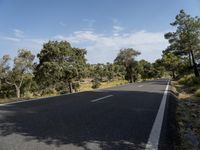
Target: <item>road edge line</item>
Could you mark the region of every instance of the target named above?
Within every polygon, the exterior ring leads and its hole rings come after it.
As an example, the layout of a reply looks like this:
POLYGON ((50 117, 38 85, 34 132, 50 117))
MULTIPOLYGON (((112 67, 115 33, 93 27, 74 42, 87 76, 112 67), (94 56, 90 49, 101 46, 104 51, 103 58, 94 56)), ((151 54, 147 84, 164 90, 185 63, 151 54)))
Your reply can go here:
POLYGON ((155 120, 149 136, 148 141, 146 145, 145 150, 157 150, 158 148, 159 142, 161 131, 162 126, 164 117, 165 109, 165 108, 167 97, 169 86, 170 81, 168 81, 168 82, 163 95, 160 106, 159 107, 158 114, 157 112, 156 118, 155 120))

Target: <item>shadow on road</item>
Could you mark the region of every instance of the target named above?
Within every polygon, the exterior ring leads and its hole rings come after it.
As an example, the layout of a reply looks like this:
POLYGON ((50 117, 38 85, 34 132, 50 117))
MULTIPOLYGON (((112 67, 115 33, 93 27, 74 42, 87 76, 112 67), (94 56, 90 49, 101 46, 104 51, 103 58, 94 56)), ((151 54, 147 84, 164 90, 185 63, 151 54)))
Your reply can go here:
POLYGON ((94 92, 96 91, 87 92, 71 95, 57 97, 46 99, 27 102, 0 107, 0 141, 7 138, 14 141, 16 140, 13 135, 20 135, 21 139, 21 143, 16 143, 23 145, 24 142, 30 142, 41 143, 58 148, 64 146, 72 146, 74 148, 81 148, 86 150, 95 149, 105 149, 103 150, 117 149, 121 150, 128 149, 144 149, 146 144, 162 97, 162 93, 141 92, 127 91, 110 91, 94 92), (95 103, 91 103, 91 100, 109 94, 115 95, 112 97, 95 103))

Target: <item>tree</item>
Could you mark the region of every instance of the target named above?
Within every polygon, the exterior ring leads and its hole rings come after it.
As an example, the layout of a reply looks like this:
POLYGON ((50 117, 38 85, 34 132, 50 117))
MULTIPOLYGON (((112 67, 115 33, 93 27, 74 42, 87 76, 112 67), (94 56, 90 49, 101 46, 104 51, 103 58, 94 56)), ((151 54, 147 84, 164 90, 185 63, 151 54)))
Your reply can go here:
POLYGON ((133 60, 134 61, 131 61, 129 65, 126 69, 125 79, 130 81, 130 83, 136 82, 138 78, 140 70, 139 65, 137 61, 133 60))
POLYGON ((68 88, 70 93, 72 93, 73 89, 72 85, 74 81, 79 80, 83 76, 84 66, 86 65, 86 61, 85 57, 86 53, 86 50, 84 49, 75 48, 71 47, 70 43, 66 41, 59 41, 61 42, 55 41, 48 41, 50 42, 44 44, 42 49, 40 53, 36 56, 39 58, 39 64, 36 66, 35 77, 38 83, 41 83, 41 87, 44 86, 44 88, 48 88, 47 87, 55 89, 57 84, 64 82, 68 84, 68 88))
POLYGON ((153 64, 153 69, 154 67, 156 74, 155 72, 155 77, 158 78, 160 78, 164 76, 165 71, 165 67, 163 65, 162 59, 157 59, 153 64))
POLYGON ((98 64, 100 63, 96 64, 94 67, 94 71, 93 69, 94 73, 94 77, 96 80, 103 81, 104 79, 102 78, 106 77, 106 68, 104 64, 98 64))
POLYGON ((180 69, 181 65, 181 59, 174 54, 172 53, 165 53, 162 57, 162 63, 164 66, 166 70, 170 71, 173 78, 174 80, 176 77, 176 75, 179 67, 180 69))
POLYGON ((176 20, 172 23, 171 24, 172 26, 177 27, 175 32, 170 32, 165 34, 165 38, 169 40, 170 46, 163 52, 167 53, 168 52, 172 52, 176 55, 184 57, 187 56, 190 64, 193 68, 195 76, 199 78, 199 74, 196 61, 198 59, 200 47, 200 18, 196 17, 192 17, 184 12, 184 10, 181 10, 179 14, 176 16, 176 20))
POLYGON ((7 56, 4 56, 3 59, 4 65, 1 65, 4 67, 2 67, 4 71, 0 71, 5 75, 1 76, 5 79, 3 79, 6 84, 11 85, 15 87, 16 93, 17 98, 20 98, 21 94, 21 88, 23 84, 24 84, 26 79, 32 75, 33 63, 35 56, 29 50, 25 49, 20 49, 18 52, 18 54, 16 58, 15 56, 14 63, 14 64, 12 68, 7 65, 6 66, 7 62, 11 59, 7 56))
POLYGON ((124 66, 126 70, 126 75, 127 81, 128 79, 130 83, 134 82, 135 80, 137 71, 135 70, 134 72, 134 67, 135 69, 137 68, 137 64, 135 60, 135 57, 141 54, 140 52, 135 50, 131 48, 126 48, 128 49, 121 49, 119 53, 114 61, 116 63, 124 66))
POLYGON ((141 68, 140 72, 141 76, 141 78, 145 80, 153 77, 153 68, 150 62, 147 61, 143 59, 144 60, 140 60, 139 63, 141 68))
POLYGON ((11 87, 5 83, 6 75, 8 71, 10 68, 9 62, 11 59, 9 55, 4 55, 0 60, 0 96, 3 98, 7 97, 12 94, 10 92, 11 87))
POLYGON ((114 69, 114 64, 108 63, 105 65, 105 73, 106 75, 108 80, 111 81, 114 77, 115 74, 114 69))
POLYGON ((0 77, 1 79, 5 78, 6 72, 10 69, 9 62, 11 59, 9 55, 4 55, 0 60, 0 77))

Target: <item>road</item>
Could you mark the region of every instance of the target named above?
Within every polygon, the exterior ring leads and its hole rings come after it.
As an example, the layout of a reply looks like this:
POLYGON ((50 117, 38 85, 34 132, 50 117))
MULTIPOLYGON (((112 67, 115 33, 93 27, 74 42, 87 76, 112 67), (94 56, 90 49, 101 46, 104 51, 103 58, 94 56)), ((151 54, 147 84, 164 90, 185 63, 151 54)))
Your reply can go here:
POLYGON ((168 81, 164 79, 161 80, 149 81, 99 90, 76 93, 76 94, 65 95, 43 99, 11 104, 0 106, 0 150, 82 150, 111 150, 148 149, 148 141, 154 139, 158 134, 158 148, 154 149, 172 149, 168 147, 169 143, 169 138, 168 132, 172 129, 168 129, 168 120, 167 112, 169 108, 169 95, 167 98, 166 104, 164 104, 165 112, 163 123, 162 122, 162 111, 158 113, 168 81), (160 132, 153 135, 153 128, 158 129, 159 127, 159 121, 162 128, 160 132), (157 118, 159 115, 161 118, 157 118))

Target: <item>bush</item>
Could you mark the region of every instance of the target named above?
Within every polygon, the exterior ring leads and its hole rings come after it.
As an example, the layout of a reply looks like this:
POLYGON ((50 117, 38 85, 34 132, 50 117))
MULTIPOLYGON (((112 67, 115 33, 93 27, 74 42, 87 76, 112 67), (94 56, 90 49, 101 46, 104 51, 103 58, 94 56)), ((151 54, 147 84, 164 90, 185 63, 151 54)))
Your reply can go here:
POLYGON ((94 89, 99 88, 101 84, 100 81, 96 80, 95 79, 92 83, 92 88, 94 89))
POLYGON ((72 88, 76 91, 74 92, 78 92, 78 90, 80 87, 80 86, 79 82, 75 82, 73 83, 72 84, 72 88))
POLYGON ((178 81, 180 84, 184 84, 190 86, 195 85, 200 83, 200 80, 196 77, 193 75, 187 75, 183 77, 178 81))
POLYGON ((24 98, 33 98, 34 96, 32 95, 34 94, 29 91, 28 91, 24 93, 24 98))
POLYGON ((53 88, 47 88, 43 90, 41 95, 43 96, 46 95, 50 96, 51 95, 56 95, 57 93, 57 91, 53 88))
POLYGON ((200 97, 200 88, 196 90, 195 95, 198 97, 200 97))

